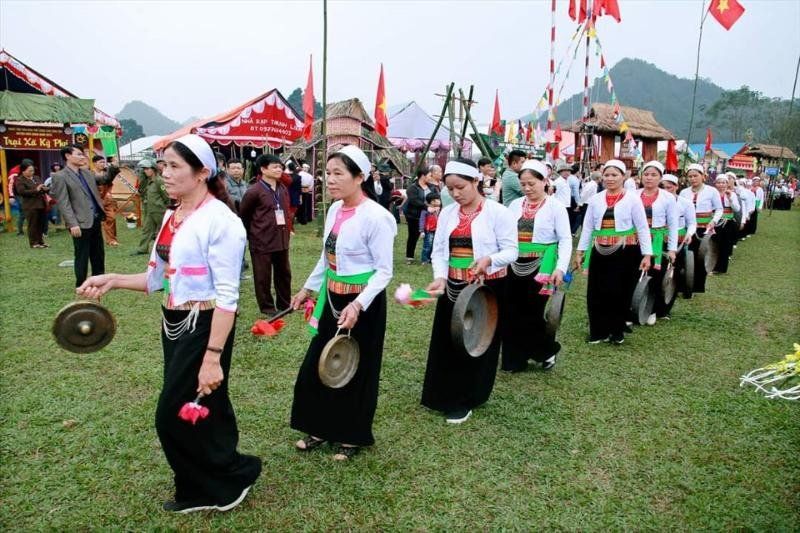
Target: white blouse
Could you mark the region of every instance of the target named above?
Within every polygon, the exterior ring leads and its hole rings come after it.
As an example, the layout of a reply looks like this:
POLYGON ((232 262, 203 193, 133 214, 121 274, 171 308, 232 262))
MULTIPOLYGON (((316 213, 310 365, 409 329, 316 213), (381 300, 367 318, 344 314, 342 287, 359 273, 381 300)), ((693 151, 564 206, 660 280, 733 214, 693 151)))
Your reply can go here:
MULTIPOLYGON (((491 257, 491 265, 487 270, 487 274, 493 274, 508 266, 518 258, 517 228, 517 222, 510 210, 498 202, 484 201, 480 213, 476 216, 471 225, 473 256, 476 260, 487 256, 491 257)), ((442 209, 440 213, 431 256, 432 260, 434 279, 447 278, 449 258, 449 237, 458 224, 460 204, 454 203, 442 209)))
MULTIPOLYGON (((355 214, 341 225, 336 241, 336 271, 338 275, 348 276, 375 271, 366 286, 356 299, 363 309, 367 309, 377 295, 386 288, 393 275, 393 245, 397 230, 396 222, 387 210, 368 198, 355 208, 355 214)), ((313 291, 319 291, 322 285, 326 270, 329 266, 324 243, 321 256, 305 283, 303 288, 313 291)), ((326 241, 335 224, 337 214, 344 203, 340 200, 333 203, 329 209, 326 217, 324 234, 322 243, 326 241)))
POLYGON ((678 223, 679 229, 686 228, 686 238, 694 235, 697 229, 695 211, 694 205, 691 200, 681 196, 676 196, 678 211, 678 223))
MULTIPOLYGON (((566 208, 553 198, 548 197, 535 215, 532 242, 543 244, 558 243, 558 256, 556 268, 564 274, 568 271, 570 258, 572 253, 572 236, 570 228, 569 218, 566 208)), ((521 218, 525 197, 514 200, 508 207, 517 221, 521 218)))
MULTIPOLYGON (((170 247, 168 264, 157 254, 155 244, 152 249, 148 265, 146 291, 150 293, 162 289, 165 272, 169 273, 170 291, 173 305, 178 306, 190 301, 215 301, 216 308, 235 313, 238 304, 241 267, 246 241, 246 232, 240 219, 222 201, 212 198, 200 206, 182 221, 176 230, 170 247)), ((162 228, 175 211, 167 210, 162 221, 162 228)))
MULTIPOLYGON (((644 208, 638 194, 634 191, 625 191, 623 197, 614 205, 615 230, 622 232, 635 227, 642 255, 652 255, 652 241, 644 208)), ((603 217, 607 209, 606 196, 608 190, 604 190, 590 198, 585 216, 578 246, 578 250, 583 251, 587 250, 592 242, 592 230, 601 230, 603 217)))
POLYGON ((704 184, 698 192, 696 201, 693 200, 694 194, 690 186, 680 191, 680 196, 686 198, 694 203, 696 213, 713 212, 711 224, 715 224, 721 219, 723 212, 723 207, 719 197, 718 191, 713 187, 708 186, 704 184))
MULTIPOLYGON (((677 251, 679 222, 678 224, 678 211, 677 202, 672 194, 662 189, 658 189, 658 196, 651 208, 651 218, 652 228, 668 227, 667 251, 677 251)), ((639 189, 640 197, 644 194, 644 189, 639 189)))
POLYGON ((560 175, 552 181, 555 190, 552 196, 555 198, 563 205, 567 208, 569 208, 571 204, 571 193, 568 181, 560 175))

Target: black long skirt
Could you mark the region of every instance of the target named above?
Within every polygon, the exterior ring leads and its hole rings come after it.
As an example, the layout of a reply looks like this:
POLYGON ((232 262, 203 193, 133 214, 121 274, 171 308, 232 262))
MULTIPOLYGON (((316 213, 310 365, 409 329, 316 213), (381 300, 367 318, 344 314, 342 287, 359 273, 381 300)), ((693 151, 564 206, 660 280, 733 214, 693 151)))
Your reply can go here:
POLYGON ((587 291, 587 306, 589 321, 589 332, 590 340, 603 340, 612 335, 619 336, 624 334, 626 320, 630 315, 632 295, 639 278, 638 267, 642 257, 638 245, 628 245, 609 255, 602 255, 592 246, 587 291))
POLYGON ((702 261, 698 251, 702 240, 706 232, 707 231, 703 228, 698 227, 692 241, 689 246, 689 250, 694 253, 694 276, 693 293, 704 293, 707 274, 704 261, 702 261))
POLYGON ((737 240, 738 232, 739 228, 734 220, 728 220, 722 225, 717 227, 714 234, 711 238, 717 243, 718 249, 718 256, 714 271, 718 273, 727 273, 730 259, 733 251, 733 247, 737 240))
POLYGON ((524 277, 517 276, 510 268, 506 283, 505 319, 501 325, 502 339, 502 352, 501 369, 507 371, 519 371, 526 368, 528 360, 532 359, 540 363, 545 361, 557 351, 554 337, 545 332, 544 310, 550 295, 538 294, 543 285, 535 280, 536 272, 524 277))
POLYGON ((445 413, 474 408, 481 405, 487 401, 494 386, 501 343, 500 325, 506 318, 504 300, 506 278, 485 281, 493 291, 498 301, 499 315, 498 327, 489 348, 480 357, 473 357, 464 352, 463 347, 455 346, 451 338, 450 327, 454 303, 445 295, 439 297, 435 311, 421 401, 422 406, 445 413))
MULTIPOLYGON (((336 389, 326 387, 319 379, 318 364, 324 345, 337 334, 337 321, 330 310, 330 304, 326 302, 317 333, 312 340, 298 374, 295 384, 290 426, 294 429, 321 439, 333 442, 359 446, 374 445, 372 426, 377 405, 380 373, 386 327, 386 295, 384 291, 377 296, 366 310, 361 312, 355 327, 350 333, 358 342, 360 353, 358 369, 350 382, 342 388, 336 389)), ((329 293, 331 301, 339 312, 359 295, 343 295, 329 293)))
POLYGON ((757 230, 758 218, 758 210, 754 210, 746 224, 745 231, 746 235, 751 235, 755 234, 757 230))
MULTIPOLYGON (((253 484, 261 472, 260 458, 237 453, 238 431, 235 414, 229 396, 230 371, 235 325, 230 332, 221 355, 221 364, 225 379, 218 388, 199 402, 210 410, 209 416, 193 425, 178 418, 178 412, 185 403, 195 399, 199 372, 209 339, 213 310, 200 311, 194 331, 188 331, 175 340, 169 340, 162 330, 162 343, 164 355, 164 380, 156 411, 156 427, 163 451, 174 473, 175 501, 199 501, 226 504, 236 499, 245 488, 253 484)), ((190 311, 163 309, 164 317, 171 323, 180 322, 190 311)))
POLYGON ((656 259, 655 255, 652 259, 652 268, 647 272, 651 279, 649 286, 655 303, 654 304, 653 311, 658 318, 666 316, 668 312, 668 307, 672 308, 665 300, 664 296, 663 285, 664 277, 669 266, 669 260, 667 255, 656 259), (660 261, 660 268, 655 268, 656 261, 660 261))

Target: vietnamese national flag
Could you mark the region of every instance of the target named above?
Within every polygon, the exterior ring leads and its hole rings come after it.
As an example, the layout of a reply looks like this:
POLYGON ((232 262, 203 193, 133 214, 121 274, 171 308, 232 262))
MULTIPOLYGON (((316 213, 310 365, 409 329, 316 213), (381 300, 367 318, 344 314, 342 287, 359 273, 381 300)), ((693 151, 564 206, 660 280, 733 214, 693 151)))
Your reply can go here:
POLYGON ((593 8, 593 15, 595 19, 600 17, 603 15, 610 15, 619 23, 621 19, 619 7, 617 0, 595 0, 593 8))
POLYGON ((383 65, 381 64, 380 74, 377 92, 374 115, 375 121, 375 128, 376 132, 383 136, 386 136, 389 124, 386 112, 387 106, 385 93, 384 80, 383 65))
POLYGON ((712 142, 713 138, 712 136, 711 129, 707 128, 705 143, 704 156, 712 149, 712 142))
POLYGON ((726 30, 730 30, 733 25, 735 24, 745 11, 745 8, 736 0, 712 0, 709 9, 710 12, 714 17, 726 30))
POLYGON ((665 164, 666 171, 673 172, 678 170, 678 159, 676 149, 676 143, 674 139, 670 139, 668 142, 667 149, 665 164))
POLYGON ((499 91, 496 91, 496 96, 494 106, 493 116, 489 132, 490 135, 494 134, 501 137, 504 135, 504 131, 503 127, 501 123, 501 118, 499 102, 499 91))
POLYGON ((303 136, 306 141, 311 141, 313 134, 314 110, 313 77, 313 72, 312 59, 310 58, 309 70, 306 88, 303 97, 302 110, 304 114, 304 125, 303 136))
POLYGON ((586 20, 587 16, 587 0, 579 0, 579 9, 580 10, 576 11, 576 0, 570 0, 569 7, 569 11, 568 11, 570 18, 579 23, 581 23, 586 20))

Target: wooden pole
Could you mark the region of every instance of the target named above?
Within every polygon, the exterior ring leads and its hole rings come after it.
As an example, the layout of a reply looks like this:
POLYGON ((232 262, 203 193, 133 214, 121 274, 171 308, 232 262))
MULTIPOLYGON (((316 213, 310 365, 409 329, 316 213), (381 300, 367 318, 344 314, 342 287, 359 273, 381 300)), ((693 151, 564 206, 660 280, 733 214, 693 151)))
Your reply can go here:
POLYGON ((89 139, 88 143, 89 147, 89 154, 88 158, 89 168, 91 172, 94 172, 94 168, 95 166, 93 161, 94 155, 94 135, 91 133, 89 133, 89 139))
POLYGON ((438 120, 429 140, 428 141, 422 153, 422 155, 415 168, 414 175, 410 176, 413 180, 416 176, 416 172, 421 169, 424 164, 426 155, 442 123, 450 101, 454 87, 454 82, 451 82, 447 87, 447 88, 444 100, 444 104, 438 120))
POLYGON ((11 215, 9 190, 8 185, 8 173, 5 149, 0 148, 0 175, 2 179, 2 187, 3 189, 2 194, 4 203, 5 227, 7 232, 13 232, 13 223, 11 215))
POLYGON ((449 127, 450 131, 451 150, 453 150, 456 157, 461 157, 461 151, 459 147, 457 147, 458 141, 458 134, 455 130, 455 111, 454 107, 455 102, 455 98, 451 97, 447 106, 449 127))
POLYGON ((321 182, 321 197, 317 233, 319 237, 324 235, 325 216, 327 211, 326 188, 326 172, 327 150, 327 31, 328 27, 327 8, 327 0, 323 0, 323 50, 322 101, 323 113, 321 127, 322 140, 321 143, 322 166, 323 174, 321 182))
MULTIPOLYGON (((696 57, 696 67, 690 116, 689 128, 687 133, 685 153, 688 157, 689 147, 691 140, 692 131, 694 124, 694 119, 697 87, 699 76, 699 69, 701 46, 704 22, 708 12, 705 6, 705 0, 701 0, 701 17, 696 57)), ((685 170, 686 162, 686 157, 684 157, 682 168, 682 170, 685 170)))
MULTIPOLYGON (((468 98, 465 102, 461 95, 462 108, 463 109, 467 110, 471 107, 474 89, 474 85, 471 85, 469 89, 468 98)), ((468 123, 465 117, 463 117, 461 127, 461 133, 460 137, 462 146, 459 148, 463 148, 463 143, 466 136, 466 132, 468 125, 468 123)), ((459 92, 463 96, 463 91, 460 90, 459 92)), ((461 154, 461 149, 459 152, 459 157, 461 154)))

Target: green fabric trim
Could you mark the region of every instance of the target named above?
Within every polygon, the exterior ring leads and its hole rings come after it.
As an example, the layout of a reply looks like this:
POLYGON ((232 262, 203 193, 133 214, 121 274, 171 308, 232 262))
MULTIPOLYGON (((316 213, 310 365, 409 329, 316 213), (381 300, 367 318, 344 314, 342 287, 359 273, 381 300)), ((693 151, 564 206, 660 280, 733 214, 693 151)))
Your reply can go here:
POLYGON ((687 229, 685 228, 681 228, 683 229, 679 229, 678 232, 679 237, 685 237, 686 233, 687 235, 687 229))
POLYGON ((756 209, 760 209, 762 204, 762 200, 756 199, 755 205, 756 207, 756 209))
POLYGON ((323 313, 325 303, 327 299, 327 286, 328 280, 355 285, 359 285, 366 284, 376 271, 373 271, 351 275, 339 275, 327 267, 312 315, 308 325, 310 333, 315 336, 318 332, 318 326, 323 313))
POLYGON ((695 219, 698 224, 706 224, 710 223, 713 219, 713 217, 699 217, 695 219))
POLYGON ((522 253, 538 253, 542 254, 539 269, 539 275, 551 275, 555 269, 557 260, 558 243, 527 243, 523 242, 519 244, 519 251, 522 253))
POLYGON ((8 91, 0 91, 0 120, 67 123, 94 123, 94 99, 84 99, 33 94, 19 93, 8 91))
POLYGON ((657 228, 651 229, 652 243, 652 247, 653 257, 655 262, 660 262, 664 247, 664 239, 668 232, 668 228, 664 227, 665 228, 657 228))
MULTIPOLYGON (((592 231, 592 245, 597 237, 606 237, 610 236, 625 237, 632 235, 636 232, 635 226, 628 229, 630 230, 620 231, 610 228, 595 230, 592 231)), ((588 270, 590 264, 591 250, 586 250, 582 267, 584 270, 588 270)))
POLYGON ((734 218, 734 214, 732 213, 724 213, 722 217, 723 219, 727 220, 731 220, 734 218))
POLYGON ((448 263, 450 267, 455 268, 461 269, 465 269, 470 267, 475 260, 472 258, 453 258, 451 257, 448 263))

